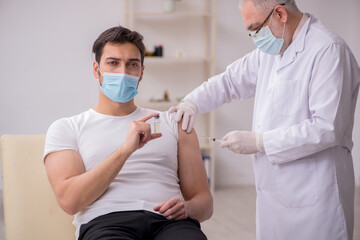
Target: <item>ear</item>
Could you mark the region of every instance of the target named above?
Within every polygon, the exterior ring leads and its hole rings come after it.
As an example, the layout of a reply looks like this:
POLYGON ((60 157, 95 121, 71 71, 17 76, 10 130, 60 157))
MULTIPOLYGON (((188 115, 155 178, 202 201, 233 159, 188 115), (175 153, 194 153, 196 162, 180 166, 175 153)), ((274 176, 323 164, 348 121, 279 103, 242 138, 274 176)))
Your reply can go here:
POLYGON ((277 5, 274 10, 274 16, 278 18, 281 22, 286 23, 288 19, 288 13, 287 9, 283 6, 281 5, 277 5))
POLYGON ((93 63, 93 74, 96 79, 99 79, 99 66, 97 62, 95 60, 93 63))

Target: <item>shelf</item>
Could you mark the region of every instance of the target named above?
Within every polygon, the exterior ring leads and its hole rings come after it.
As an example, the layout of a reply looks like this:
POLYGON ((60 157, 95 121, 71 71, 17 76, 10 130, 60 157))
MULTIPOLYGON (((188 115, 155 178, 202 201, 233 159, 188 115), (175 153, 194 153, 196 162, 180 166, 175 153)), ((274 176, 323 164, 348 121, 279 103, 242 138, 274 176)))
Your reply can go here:
POLYGON ((198 57, 145 57, 145 64, 148 63, 195 63, 210 62, 211 60, 210 58, 198 57))
MULTIPOLYGON (((174 17, 178 18, 197 17, 209 17, 213 15, 211 13, 193 12, 135 12, 137 13, 133 13, 133 16, 137 18, 163 18, 174 17)), ((129 12, 127 15, 130 16, 129 12)))

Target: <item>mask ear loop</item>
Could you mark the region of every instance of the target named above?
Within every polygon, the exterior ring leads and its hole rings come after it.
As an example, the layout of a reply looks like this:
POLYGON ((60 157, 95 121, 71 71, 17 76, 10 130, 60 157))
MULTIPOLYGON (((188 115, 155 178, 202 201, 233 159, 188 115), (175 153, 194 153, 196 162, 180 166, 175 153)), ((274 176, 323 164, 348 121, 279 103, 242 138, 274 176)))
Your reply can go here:
POLYGON ((102 76, 103 74, 101 71, 100 67, 100 63, 98 63, 98 73, 101 73, 102 76))
POLYGON ((271 26, 271 22, 272 22, 273 15, 275 12, 274 10, 273 12, 270 19, 269 24, 269 28, 271 26))
POLYGON ((283 32, 282 35, 282 39, 284 39, 284 35, 286 26, 286 22, 284 22, 283 32))
POLYGON ((99 77, 98 82, 99 80, 99 85, 102 86, 100 79, 100 75, 104 75, 103 74, 100 69, 100 63, 98 63, 98 71, 99 77))
MULTIPOLYGON (((284 36, 286 23, 285 21, 284 24, 282 35, 282 39, 284 39, 284 36)), ((275 10, 271 16, 269 24, 269 28, 271 26, 271 22, 272 22, 273 15, 275 12, 275 10)))

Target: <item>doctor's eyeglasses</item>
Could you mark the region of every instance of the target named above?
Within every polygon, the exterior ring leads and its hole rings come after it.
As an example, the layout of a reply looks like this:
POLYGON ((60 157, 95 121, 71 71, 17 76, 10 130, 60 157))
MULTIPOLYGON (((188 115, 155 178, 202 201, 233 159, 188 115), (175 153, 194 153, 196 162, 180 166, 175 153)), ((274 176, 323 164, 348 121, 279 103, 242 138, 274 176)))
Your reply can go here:
POLYGON ((276 6, 280 5, 284 6, 286 4, 284 3, 280 4, 277 4, 272 10, 262 23, 263 24, 259 25, 255 31, 256 32, 253 32, 249 33, 249 37, 256 37, 256 36, 268 20, 273 13, 276 6))

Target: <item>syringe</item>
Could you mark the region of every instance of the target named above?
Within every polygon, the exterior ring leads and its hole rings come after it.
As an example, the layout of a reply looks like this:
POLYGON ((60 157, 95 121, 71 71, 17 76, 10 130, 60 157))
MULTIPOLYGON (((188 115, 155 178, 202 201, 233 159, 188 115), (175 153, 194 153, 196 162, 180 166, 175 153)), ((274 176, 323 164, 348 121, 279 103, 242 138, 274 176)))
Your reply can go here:
POLYGON ((208 140, 221 143, 223 141, 214 137, 202 137, 208 140))

